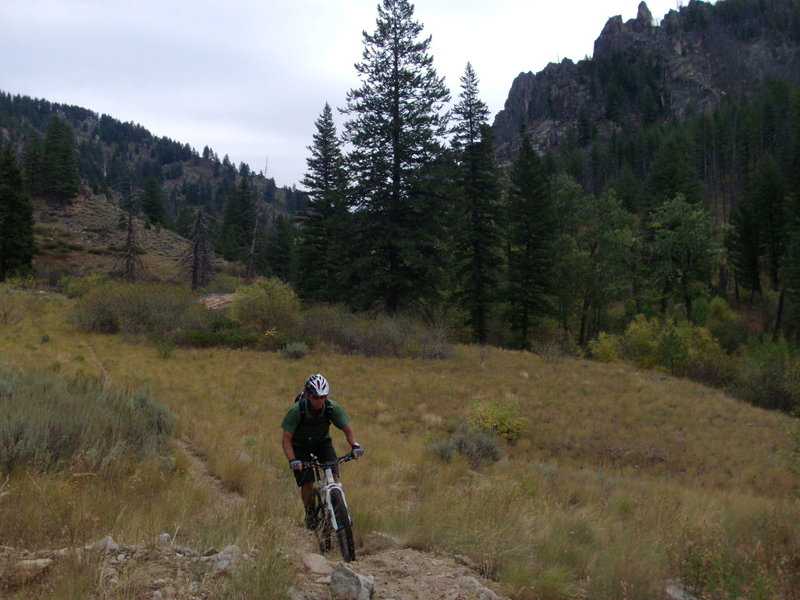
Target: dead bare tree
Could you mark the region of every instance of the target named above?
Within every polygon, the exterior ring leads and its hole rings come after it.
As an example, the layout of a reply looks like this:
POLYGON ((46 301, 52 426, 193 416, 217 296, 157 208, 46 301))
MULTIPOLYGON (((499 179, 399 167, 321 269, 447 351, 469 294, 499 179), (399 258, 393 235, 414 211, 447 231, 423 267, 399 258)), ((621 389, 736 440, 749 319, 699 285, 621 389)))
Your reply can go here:
POLYGON ((193 290, 206 286, 210 281, 213 274, 213 230, 210 217, 201 207, 197 212, 188 239, 188 247, 179 261, 181 266, 191 275, 191 286, 193 290))
POLYGON ((126 227, 127 232, 125 244, 120 251, 117 260, 117 266, 115 270, 120 273, 120 277, 126 281, 136 281, 142 278, 145 272, 145 267, 139 255, 139 249, 136 228, 135 215, 137 211, 137 207, 136 196, 133 191, 132 183, 129 183, 129 190, 124 205, 127 214, 126 219, 127 220, 126 227))

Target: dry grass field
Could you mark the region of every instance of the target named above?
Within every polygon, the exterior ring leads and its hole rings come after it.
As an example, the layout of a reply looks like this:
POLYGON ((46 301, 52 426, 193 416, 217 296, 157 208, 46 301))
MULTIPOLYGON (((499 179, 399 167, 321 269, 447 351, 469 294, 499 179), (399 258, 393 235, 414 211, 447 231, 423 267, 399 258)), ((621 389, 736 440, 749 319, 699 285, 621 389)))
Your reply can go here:
MULTIPOLYGON (((237 545, 258 550, 257 566, 219 583, 216 597, 278 597, 294 578, 294 566, 281 559, 280 552, 299 516, 299 500, 279 444, 281 418, 309 373, 323 372, 332 384, 331 396, 347 409, 367 455, 342 469, 359 544, 371 530, 394 534, 410 547, 466 555, 512 599, 651 600, 661 598, 670 582, 680 582, 699 599, 790 599, 800 597, 800 486, 797 419, 749 406, 701 385, 622 365, 461 345, 445 360, 398 359, 314 353, 295 360, 273 353, 219 349, 159 351, 148 341, 78 332, 68 321, 73 302, 60 296, 5 288, 0 291, 0 365, 16 370, 38 368, 65 376, 82 374, 133 390, 143 386, 175 416, 175 437, 188 441, 226 488, 245 498, 239 506, 219 506, 191 476, 186 457, 177 446, 159 458, 128 463, 107 473, 15 471, 0 481, 0 545, 34 549, 80 544, 110 535, 119 543, 150 543, 161 532, 176 532, 181 544, 196 548, 237 545), (502 442, 502 458, 475 467, 459 453, 446 463, 431 449, 484 409, 510 413, 521 431, 513 443, 502 442)), ((96 565, 64 564, 50 578, 46 592, 53 598, 98 597, 96 565)), ((333 437, 344 452, 344 437, 333 437)))

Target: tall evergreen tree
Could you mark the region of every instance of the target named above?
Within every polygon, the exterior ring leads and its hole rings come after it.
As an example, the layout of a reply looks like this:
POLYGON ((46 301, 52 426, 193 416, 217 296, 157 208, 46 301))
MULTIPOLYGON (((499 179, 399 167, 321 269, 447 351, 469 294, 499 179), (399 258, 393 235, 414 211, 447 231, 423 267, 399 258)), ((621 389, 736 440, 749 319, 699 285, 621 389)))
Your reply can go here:
POLYGON ((42 192, 61 202, 65 201, 76 196, 80 193, 80 181, 74 135, 70 126, 58 116, 54 116, 49 122, 43 148, 43 181, 42 192))
POLYGON ((761 292, 761 256, 763 252, 763 242, 758 211, 751 198, 743 198, 735 208, 731 216, 731 226, 726 241, 726 247, 737 285, 750 292, 752 296, 761 292))
POLYGON ((761 228, 763 244, 768 274, 772 289, 778 290, 780 284, 779 275, 786 248, 787 222, 786 190, 782 175, 775 160, 772 155, 767 154, 762 160, 753 177, 750 189, 753 205, 757 207, 761 228))
POLYGON ((738 284, 753 293, 761 292, 761 277, 765 272, 769 277, 771 289, 777 290, 781 287, 780 277, 782 266, 791 237, 791 213, 783 177, 773 156, 766 155, 752 176, 747 192, 731 214, 731 229, 727 242, 728 249, 738 284))
POLYGON ((378 9, 375 34, 364 33, 364 49, 361 62, 355 66, 362 81, 361 87, 348 91, 345 112, 351 118, 346 124, 346 139, 354 148, 350 155, 351 177, 356 183, 357 205, 366 226, 360 230, 358 270, 365 274, 360 291, 363 304, 382 304, 388 311, 393 312, 418 300, 434 296, 439 278, 437 261, 440 242, 440 204, 430 191, 426 171, 434 164, 439 148, 439 140, 446 130, 447 117, 443 109, 450 96, 443 79, 437 75, 429 49, 431 38, 419 40, 423 25, 413 19, 413 6, 406 0, 384 0, 378 9))
POLYGON ((788 193, 787 216, 787 239, 786 258, 783 263, 783 273, 787 294, 791 300, 800 306, 800 88, 797 88, 792 99, 792 106, 791 147, 787 181, 788 193))
POLYGON ((242 177, 238 185, 228 192, 222 222, 218 248, 225 260, 246 262, 248 258, 252 244, 256 213, 251 186, 248 177, 242 177))
POLYGON ((290 282, 295 279, 296 233, 291 221, 283 215, 278 215, 273 225, 273 229, 269 232, 264 241, 263 255, 269 267, 269 272, 285 282, 290 282))
POLYGON ((496 301, 502 263, 500 187, 498 169, 494 156, 491 132, 487 122, 489 113, 488 106, 478 98, 478 78, 469 62, 461 79, 462 88, 459 101, 454 108, 453 148, 456 161, 455 196, 453 225, 451 232, 455 253, 456 297, 469 314, 468 324, 472 327, 475 340, 481 344, 487 341, 487 324, 492 308, 496 301))
POLYGON ((650 208, 657 208, 665 202, 673 199, 681 194, 688 203, 698 203, 702 197, 702 190, 699 182, 688 161, 686 149, 675 136, 670 136, 662 144, 654 156, 646 186, 646 205, 650 208))
POLYGON ((161 184, 155 175, 149 175, 144 182, 141 203, 142 212, 148 217, 151 223, 166 226, 168 225, 168 220, 161 189, 161 184))
POLYGON ((43 142, 37 133, 33 133, 28 139, 23 156, 24 179, 28 190, 32 195, 39 195, 43 193, 44 187, 44 151, 43 142))
POLYGON ((541 158, 537 154, 527 135, 523 135, 522 144, 518 157, 512 166, 508 205, 508 280, 506 297, 508 302, 510 323, 518 346, 526 349, 530 347, 530 335, 533 326, 539 318, 552 312, 551 299, 554 286, 554 277, 552 249, 556 233, 555 218, 550 190, 550 183, 541 158))
POLYGON ((8 143, 0 154, 0 282, 15 274, 23 274, 30 271, 35 250, 33 228, 34 222, 32 205, 24 186, 22 173, 17 163, 12 147, 8 143))
POLYGON ((302 228, 299 240, 298 292, 302 297, 329 302, 341 300, 348 263, 347 259, 351 236, 347 194, 347 174, 345 162, 330 106, 326 103, 322 113, 316 123, 317 131, 313 136, 313 144, 308 148, 312 155, 307 159, 308 170, 302 182, 308 191, 309 199, 308 207, 302 217, 302 228))

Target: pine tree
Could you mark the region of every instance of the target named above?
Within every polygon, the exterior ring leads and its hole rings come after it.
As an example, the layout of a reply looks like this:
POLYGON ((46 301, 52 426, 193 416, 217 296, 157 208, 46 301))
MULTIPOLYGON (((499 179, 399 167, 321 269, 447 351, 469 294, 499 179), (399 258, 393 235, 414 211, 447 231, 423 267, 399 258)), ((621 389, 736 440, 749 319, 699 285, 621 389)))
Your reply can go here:
POLYGON ((487 338, 487 324, 492 308, 496 301, 502 266, 501 245, 501 218, 499 173, 494 154, 491 132, 487 122, 489 111, 487 105, 478 98, 478 78, 469 62, 461 79, 462 90, 453 112, 456 120, 453 130, 453 149, 456 161, 456 183, 454 190, 456 197, 452 220, 451 237, 454 243, 456 290, 455 296, 469 313, 468 325, 472 327, 476 342, 485 343, 487 338))
POLYGON ((162 226, 168 226, 168 219, 163 200, 160 181, 154 175, 150 175, 145 179, 143 189, 141 204, 142 211, 148 218, 152 224, 159 224, 162 226))
POLYGON ((0 283, 10 276, 27 273, 32 269, 32 261, 35 251, 33 228, 34 223, 33 208, 28 195, 24 188, 23 177, 10 143, 0 152, 0 283))
POLYGON ((753 203, 751 198, 743 198, 735 208, 731 216, 731 226, 726 241, 726 245, 729 257, 735 276, 737 285, 751 292, 751 296, 761 292, 761 266, 760 262, 763 251, 763 245, 760 222, 757 207, 753 203))
POLYGON ((512 166, 507 218, 508 228, 508 279, 506 296, 508 303, 511 328, 516 336, 516 344, 522 348, 530 348, 530 336, 533 325, 541 317, 552 313, 551 298, 554 286, 554 277, 552 249, 556 233, 555 218, 550 191, 550 184, 542 161, 533 147, 528 136, 523 135, 522 144, 518 157, 512 166))
POLYGON ((251 248, 256 214, 252 192, 248 178, 243 177, 236 188, 228 192, 224 212, 219 242, 219 251, 226 260, 246 262, 251 248))
POLYGON ((299 240, 298 293, 301 297, 328 302, 341 301, 348 261, 351 231, 347 194, 347 174, 345 162, 330 106, 326 103, 322 113, 316 123, 317 131, 313 136, 313 144, 308 148, 312 155, 307 159, 308 170, 302 182, 310 197, 307 209, 302 216, 302 228, 299 240))
POLYGON ((791 230, 788 223, 791 218, 791 211, 787 201, 786 187, 776 162, 771 155, 766 155, 752 176, 748 191, 735 208, 731 217, 731 229, 727 242, 728 249, 738 284, 753 293, 761 292, 761 276, 765 269, 772 289, 777 290, 781 287, 780 276, 783 262, 790 242, 791 230))
POLYGON ((424 26, 413 19, 413 6, 406 0, 384 0, 378 9, 375 34, 364 33, 364 49, 361 63, 355 65, 363 85, 348 92, 345 112, 352 118, 345 124, 346 140, 354 147, 349 156, 352 180, 356 182, 357 207, 366 226, 360 229, 358 270, 366 274, 359 290, 363 305, 383 305, 390 313, 418 301, 435 296, 440 278, 438 258, 441 237, 440 202, 430 188, 426 173, 434 164, 448 120, 442 110, 450 96, 443 79, 437 76, 429 50, 431 38, 418 40, 424 26))
POLYGON ((782 175, 775 160, 772 155, 767 154, 762 160, 753 177, 750 192, 753 198, 753 205, 757 207, 761 228, 763 244, 769 278, 773 290, 777 290, 780 286, 779 277, 782 262, 786 251, 787 220, 786 191, 782 175))
POLYGON ((294 228, 290 220, 283 215, 278 215, 274 222, 272 231, 265 237, 263 255, 269 267, 269 272, 285 282, 292 282, 295 277, 295 241, 296 237, 294 228))
POLYGON ((783 277, 785 282, 787 295, 792 301, 800 305, 800 88, 797 88, 793 96, 791 113, 792 117, 790 158, 787 173, 788 200, 787 209, 787 241, 786 258, 783 263, 783 277))
POLYGON ((43 148, 43 180, 42 192, 62 203, 80 194, 80 178, 78 173, 77 156, 73 131, 69 125, 58 116, 54 116, 49 122, 43 148))
POLYGON ((24 179, 28 190, 32 195, 37 196, 43 193, 44 187, 44 173, 43 156, 44 152, 42 139, 38 135, 34 133, 27 142, 23 156, 24 174, 24 179))
POLYGON ((674 199, 681 194, 686 201, 693 204, 699 202, 703 196, 700 184, 687 159, 687 152, 675 136, 671 136, 664 141, 654 156, 646 186, 647 197, 646 205, 651 208, 657 208, 665 202, 674 199))

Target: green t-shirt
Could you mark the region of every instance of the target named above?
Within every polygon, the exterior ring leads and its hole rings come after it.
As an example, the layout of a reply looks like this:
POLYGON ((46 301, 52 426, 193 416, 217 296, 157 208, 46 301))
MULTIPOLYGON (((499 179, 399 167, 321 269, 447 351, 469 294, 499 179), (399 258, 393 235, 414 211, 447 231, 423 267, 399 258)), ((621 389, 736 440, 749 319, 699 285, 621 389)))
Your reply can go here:
MULTIPOLYGON (((289 409, 282 420, 281 428, 293 434, 292 441, 294 445, 310 447, 318 445, 329 438, 329 430, 330 424, 325 416, 326 411, 324 407, 316 417, 312 416, 310 405, 306 406, 305 416, 301 424, 300 401, 296 401, 289 409)), ((337 428, 342 429, 347 426, 350 420, 348 416, 339 404, 329 399, 326 401, 332 406, 331 421, 337 428)))

